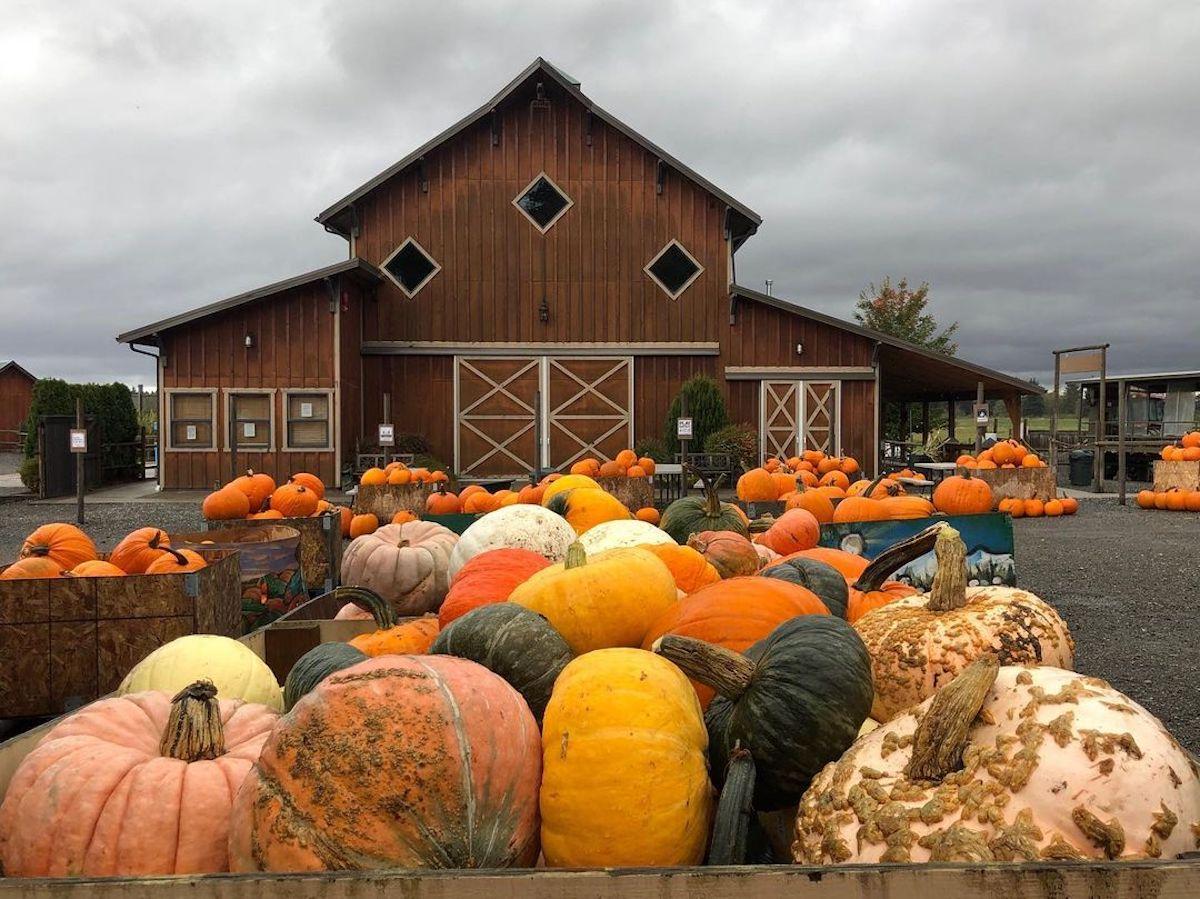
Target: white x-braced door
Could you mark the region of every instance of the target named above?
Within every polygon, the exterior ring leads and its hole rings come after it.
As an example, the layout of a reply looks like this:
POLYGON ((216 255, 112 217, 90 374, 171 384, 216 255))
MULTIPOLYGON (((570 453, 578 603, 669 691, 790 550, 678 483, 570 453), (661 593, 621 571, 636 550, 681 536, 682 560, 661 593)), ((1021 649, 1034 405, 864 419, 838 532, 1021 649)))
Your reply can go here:
POLYGON ((805 450, 818 450, 833 455, 840 453, 840 427, 839 416, 840 382, 789 380, 783 381, 765 380, 760 383, 760 446, 763 459, 775 457, 787 458, 798 455, 805 450))

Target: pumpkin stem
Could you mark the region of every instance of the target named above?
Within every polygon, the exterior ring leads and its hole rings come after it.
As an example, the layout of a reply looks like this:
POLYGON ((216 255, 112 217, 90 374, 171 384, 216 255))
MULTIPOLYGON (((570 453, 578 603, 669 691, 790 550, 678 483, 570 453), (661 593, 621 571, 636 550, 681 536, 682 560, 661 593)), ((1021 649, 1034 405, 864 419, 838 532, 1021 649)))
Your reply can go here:
POLYGON ((191 762, 216 759, 225 753, 225 741, 216 688, 211 681, 200 680, 186 687, 173 697, 170 715, 160 743, 160 756, 191 762))
POLYGON ((869 499, 874 498, 873 495, 875 489, 882 481, 887 476, 883 473, 880 473, 868 486, 862 495, 869 499))
POLYGON ((352 603, 361 609, 370 613, 379 629, 388 629, 396 625, 395 614, 390 604, 374 591, 368 588, 353 586, 340 586, 316 598, 333 597, 335 601, 342 601, 352 603))
POLYGON ((768 513, 751 521, 749 525, 749 530, 751 534, 764 533, 769 530, 777 522, 773 515, 768 513))
POLYGON ((998 674, 999 662, 995 654, 987 654, 969 665, 948 684, 936 692, 914 733, 913 753, 903 773, 911 779, 939 782, 962 766, 962 757, 970 727, 979 713, 998 674))
POLYGON ((147 543, 147 546, 152 549, 158 549, 160 544, 162 535, 162 531, 156 530, 154 534, 147 543))
POLYGON ((750 684, 756 670, 755 663, 740 653, 697 639, 669 634, 665 634, 653 643, 652 651, 672 662, 691 678, 708 686, 727 699, 736 700, 743 694, 750 684))
POLYGON ((756 778, 756 769, 752 754, 738 743, 731 754, 715 815, 712 839, 707 861, 708 865, 743 865, 746 861, 748 833, 754 816, 753 800, 756 778))
POLYGON ((39 558, 49 556, 50 550, 49 546, 41 544, 31 546, 22 554, 27 557, 32 557, 39 558))
POLYGON ((574 541, 568 548, 564 564, 566 570, 582 567, 587 564, 587 554, 585 548, 579 541, 574 541))
POLYGON ((882 586, 897 570, 914 561, 934 548, 942 525, 938 523, 924 529, 911 537, 899 541, 878 554, 863 571, 853 588, 863 592, 873 592, 879 590, 882 586))
POLYGON ((162 547, 163 551, 171 555, 179 566, 186 566, 188 562, 187 558, 180 552, 176 549, 171 547, 162 547))
POLYGON ((966 591, 968 579, 968 571, 966 559, 966 547, 958 531, 944 523, 939 525, 934 547, 938 567, 930 591, 930 598, 927 604, 928 609, 935 612, 951 611, 965 605, 967 600, 966 591))

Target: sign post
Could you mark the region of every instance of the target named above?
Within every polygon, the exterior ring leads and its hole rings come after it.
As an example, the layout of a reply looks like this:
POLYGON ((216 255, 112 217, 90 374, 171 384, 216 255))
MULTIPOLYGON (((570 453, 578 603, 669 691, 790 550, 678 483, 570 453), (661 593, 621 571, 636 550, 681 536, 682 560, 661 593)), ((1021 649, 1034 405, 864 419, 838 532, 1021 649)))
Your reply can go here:
POLYGON ((680 416, 677 420, 677 438, 680 442, 681 476, 681 496, 688 496, 690 484, 687 472, 689 445, 693 435, 693 421, 689 414, 688 403, 686 393, 681 393, 680 400, 680 416))
POLYGON ((84 463, 87 450, 87 433, 85 425, 82 398, 76 397, 76 427, 70 430, 69 437, 71 454, 75 454, 77 517, 77 523, 83 525, 85 521, 84 492, 85 467, 84 463))
MULTIPOLYGON (((1097 415, 1095 439, 1094 486, 1097 491, 1102 488, 1106 437, 1107 364, 1107 350, 1110 345, 1106 344, 1094 345, 1055 350, 1054 403, 1051 416, 1050 451, 1050 465, 1057 481, 1057 412, 1058 394, 1062 374, 1099 372, 1099 394, 1097 400, 1097 415)), ((1118 469, 1124 468, 1124 445, 1118 445, 1118 469)), ((1123 422, 1118 420, 1118 443, 1123 444, 1122 436, 1123 422)), ((1122 486, 1119 490, 1119 503, 1125 504, 1125 491, 1122 486)), ((1082 406, 1082 388, 1079 398, 1082 406)))
POLYGON ((977 383, 976 401, 974 406, 976 421, 975 452, 976 457, 982 451, 984 438, 988 421, 988 407, 985 401, 984 385, 981 381, 977 383))
POLYGON ((381 447, 390 447, 394 446, 394 424, 380 424, 378 427, 378 442, 381 447))
POLYGON ((382 397, 383 409, 382 423, 379 428, 379 442, 383 455, 383 466, 385 470, 390 460, 390 447, 394 446, 394 428, 392 424, 390 392, 385 392, 382 397), (385 426, 388 430, 388 438, 386 444, 384 440, 384 432, 385 426))

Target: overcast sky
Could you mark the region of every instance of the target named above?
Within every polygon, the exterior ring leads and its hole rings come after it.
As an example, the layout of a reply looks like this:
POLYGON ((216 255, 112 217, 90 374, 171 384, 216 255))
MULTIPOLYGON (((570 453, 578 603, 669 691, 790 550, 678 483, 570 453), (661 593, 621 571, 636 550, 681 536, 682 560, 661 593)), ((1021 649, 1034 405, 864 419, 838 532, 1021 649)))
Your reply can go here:
POLYGON ((1010 372, 1046 376, 1051 348, 1109 340, 1115 370, 1200 369, 1200 3, 1186 2, 901 2, 655 2, 616 0, 235 2, 3 0, 0 6, 0 304, 0 361, 13 357, 40 376, 153 383, 152 365, 112 339, 117 332, 346 257, 347 245, 311 221, 317 212, 470 111, 541 54, 580 80, 589 96, 760 213, 765 224, 738 255, 739 280, 752 287, 772 277, 776 294, 848 318, 860 288, 887 275, 929 282, 936 315, 961 321, 960 355, 1010 372))

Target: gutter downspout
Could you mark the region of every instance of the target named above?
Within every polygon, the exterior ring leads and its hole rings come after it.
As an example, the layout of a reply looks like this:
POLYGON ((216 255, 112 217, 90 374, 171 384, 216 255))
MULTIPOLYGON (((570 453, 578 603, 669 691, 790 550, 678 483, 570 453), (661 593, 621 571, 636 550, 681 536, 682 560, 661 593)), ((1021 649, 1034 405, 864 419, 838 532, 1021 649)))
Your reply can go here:
MULTIPOLYGON (((158 406, 158 431, 156 435, 156 492, 161 492, 163 488, 164 458, 163 415, 162 366, 163 359, 160 352, 152 353, 139 348, 132 342, 128 345, 133 352, 146 356, 155 360, 156 387, 156 399, 158 406)), ((155 347, 161 351, 162 347, 155 347)))
POLYGON ((875 387, 874 408, 873 473, 877 477, 882 473, 880 467, 881 429, 882 414, 881 371, 880 353, 881 343, 877 340, 873 348, 871 364, 875 371, 874 383, 875 387))

